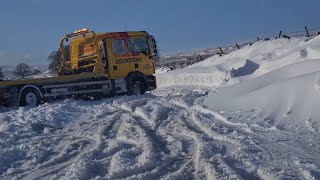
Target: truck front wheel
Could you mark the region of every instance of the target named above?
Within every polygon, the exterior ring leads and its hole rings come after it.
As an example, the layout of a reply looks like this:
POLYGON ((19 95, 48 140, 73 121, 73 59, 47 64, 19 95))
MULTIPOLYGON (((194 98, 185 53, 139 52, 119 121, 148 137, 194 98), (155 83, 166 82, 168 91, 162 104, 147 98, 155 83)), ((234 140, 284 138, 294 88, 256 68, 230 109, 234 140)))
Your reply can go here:
POLYGON ((144 83, 143 83, 138 80, 134 80, 136 81, 133 81, 131 85, 131 89, 129 93, 132 95, 141 95, 145 93, 146 89, 144 83))
POLYGON ((28 88, 22 91, 20 99, 19 104, 21 106, 36 106, 40 104, 40 98, 39 94, 36 89, 30 88, 28 88))

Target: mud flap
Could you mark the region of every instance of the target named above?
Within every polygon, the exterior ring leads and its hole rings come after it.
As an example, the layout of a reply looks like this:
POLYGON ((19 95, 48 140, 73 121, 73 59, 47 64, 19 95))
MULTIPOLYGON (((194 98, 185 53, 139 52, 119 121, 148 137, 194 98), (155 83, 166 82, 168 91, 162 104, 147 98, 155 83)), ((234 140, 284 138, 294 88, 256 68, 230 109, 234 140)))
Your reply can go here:
POLYGON ((4 90, 0 90, 0 106, 6 106, 8 103, 9 93, 8 92, 4 90))

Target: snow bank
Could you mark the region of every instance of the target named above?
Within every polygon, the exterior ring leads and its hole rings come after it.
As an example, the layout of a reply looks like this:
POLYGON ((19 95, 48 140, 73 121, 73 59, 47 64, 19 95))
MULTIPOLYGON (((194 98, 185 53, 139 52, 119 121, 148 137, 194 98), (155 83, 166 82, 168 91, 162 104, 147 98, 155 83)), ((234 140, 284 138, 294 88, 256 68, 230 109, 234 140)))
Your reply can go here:
POLYGON ((320 72, 318 72, 320 68, 320 60, 315 60, 298 63, 288 66, 246 82, 225 88, 222 89, 217 93, 210 95, 204 102, 205 105, 215 109, 221 109, 231 111, 244 111, 251 117, 241 120, 247 123, 252 123, 263 124, 267 126, 274 126, 283 129, 302 130, 320 131, 320 113, 318 109, 320 102, 320 72))
POLYGON ((221 86, 222 84, 226 82, 226 80, 230 78, 230 74, 227 72, 222 71, 206 72, 199 72, 201 73, 195 72, 188 72, 184 71, 180 72, 174 71, 176 72, 170 72, 162 74, 157 74, 157 79, 158 87, 175 86, 186 86, 215 87, 221 86))
POLYGON ((192 85, 210 87, 218 87, 225 84, 228 80, 228 85, 230 85, 253 78, 257 77, 279 68, 295 63, 307 60, 320 58, 320 37, 311 38, 301 37, 302 38, 284 39, 278 39, 270 41, 260 41, 250 46, 249 45, 239 50, 230 53, 221 57, 217 55, 183 69, 180 69, 166 73, 157 74, 158 87, 165 87, 175 85, 187 86, 192 85), (233 78, 235 70, 243 71, 237 75, 242 77, 233 78), (255 67, 246 64, 248 61, 255 65, 255 67))
POLYGON ((204 105, 216 110, 223 110, 229 112, 230 119, 234 121, 250 124, 256 124, 265 127, 291 130, 316 131, 320 131, 320 114, 318 110, 320 103, 319 84, 320 70, 320 60, 312 60, 320 57, 320 37, 313 38, 315 39, 304 38, 300 38, 289 40, 282 39, 273 41, 259 43, 240 52, 239 56, 247 58, 256 63, 260 63, 260 67, 253 73, 247 76, 231 78, 228 83, 231 86, 223 88, 217 93, 213 93, 204 101, 204 105), (258 52, 261 54, 253 58, 253 54, 258 52), (243 52, 247 52, 247 56, 243 56, 243 52), (237 115, 238 118, 234 119, 237 115))
POLYGON ((237 77, 249 75, 255 72, 255 71, 261 66, 249 60, 246 60, 246 62, 244 66, 237 69, 232 68, 231 71, 231 77, 237 77))
POLYGON ((221 57, 219 56, 214 56, 202 62, 193 65, 188 67, 188 69, 203 67, 209 67, 216 66, 218 70, 225 71, 229 71, 233 68, 238 69, 244 66, 247 60, 249 60, 261 66, 257 69, 255 73, 249 76, 244 79, 253 78, 259 76, 274 70, 294 63, 312 59, 316 59, 320 58, 320 37, 311 38, 301 37, 302 38, 284 39, 278 39, 270 41, 260 41, 250 46, 249 45, 242 49, 232 52, 231 53, 221 57))
POLYGON ((161 68, 156 69, 155 73, 157 74, 164 73, 170 71, 170 68, 165 67, 161 67, 161 68))

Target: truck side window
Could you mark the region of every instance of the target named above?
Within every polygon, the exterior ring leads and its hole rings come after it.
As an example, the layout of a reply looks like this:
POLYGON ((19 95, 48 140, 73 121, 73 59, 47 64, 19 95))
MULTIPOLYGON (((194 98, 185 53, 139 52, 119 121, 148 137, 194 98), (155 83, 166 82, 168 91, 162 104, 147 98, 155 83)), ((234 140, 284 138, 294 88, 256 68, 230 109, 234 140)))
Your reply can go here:
POLYGON ((118 54, 126 54, 126 49, 124 40, 113 40, 112 43, 113 53, 117 55, 118 54))

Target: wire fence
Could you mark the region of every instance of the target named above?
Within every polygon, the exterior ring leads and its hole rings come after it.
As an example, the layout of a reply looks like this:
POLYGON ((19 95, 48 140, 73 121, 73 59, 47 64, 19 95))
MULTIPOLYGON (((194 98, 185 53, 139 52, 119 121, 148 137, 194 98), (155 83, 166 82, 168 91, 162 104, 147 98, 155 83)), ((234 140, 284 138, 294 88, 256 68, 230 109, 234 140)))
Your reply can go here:
POLYGON ((189 53, 182 53, 175 55, 167 57, 161 58, 156 62, 156 68, 166 68, 172 70, 186 67, 204 60, 210 57, 217 55, 222 56, 229 53, 247 46, 250 46, 255 43, 259 41, 267 41, 276 39, 280 38, 284 38, 288 39, 300 37, 309 37, 311 38, 320 35, 320 28, 315 28, 309 29, 306 25, 303 30, 297 31, 288 32, 284 31, 279 31, 279 33, 270 35, 269 36, 261 37, 257 36, 256 40, 240 43, 235 43, 234 45, 230 45, 221 47, 211 48, 206 49, 189 53))

